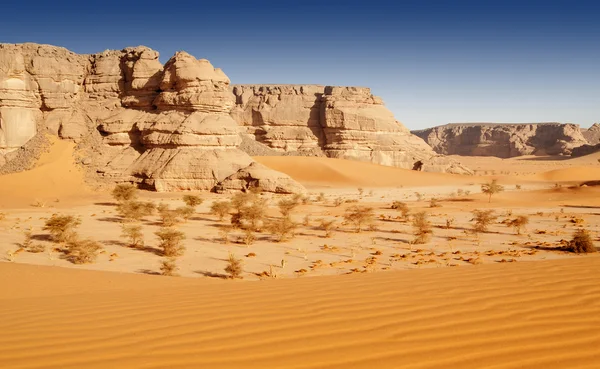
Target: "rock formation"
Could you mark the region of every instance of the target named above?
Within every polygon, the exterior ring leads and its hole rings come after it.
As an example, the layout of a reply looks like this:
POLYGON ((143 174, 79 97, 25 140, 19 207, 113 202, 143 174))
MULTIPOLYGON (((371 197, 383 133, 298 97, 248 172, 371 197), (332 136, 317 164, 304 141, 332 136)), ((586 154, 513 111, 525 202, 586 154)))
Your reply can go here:
POLYGON ((372 95, 370 89, 359 87, 338 87, 314 85, 233 85, 233 92, 236 98, 236 104, 231 114, 250 136, 276 151, 301 155, 325 155, 329 157, 367 161, 379 164, 411 169, 417 161, 422 161, 424 170, 457 173, 471 173, 468 169, 455 162, 437 154, 421 139, 411 134, 393 115, 383 104, 381 99, 372 95))
POLYGON ((600 123, 594 123, 590 128, 586 129, 581 129, 582 133, 584 137, 587 141, 589 145, 596 145, 600 144, 600 123))
POLYGON ((303 188, 286 175, 263 168, 257 169, 254 161, 237 147, 241 142, 237 124, 229 114, 234 104, 227 76, 219 69, 214 68, 207 60, 199 60, 183 52, 176 53, 163 67, 158 58, 158 53, 145 47, 128 48, 120 51, 108 51, 92 55, 78 55, 62 48, 44 45, 28 44, 17 45, 0 44, 0 151, 5 160, 11 160, 11 152, 25 144, 39 132, 48 131, 63 138, 76 140, 82 156, 82 162, 97 176, 115 182, 130 181, 158 191, 187 190, 209 190, 219 188, 240 189, 248 185, 263 185, 263 175, 265 188, 284 193, 298 192, 303 188), (241 172, 252 181, 234 180, 235 176, 242 177, 241 172))
POLYGON ((451 124, 412 132, 426 141, 437 153, 447 155, 482 156, 494 156, 502 158, 506 158, 524 155, 570 155, 573 148, 578 147, 587 143, 581 133, 578 125, 574 124, 546 123, 530 124, 451 124))

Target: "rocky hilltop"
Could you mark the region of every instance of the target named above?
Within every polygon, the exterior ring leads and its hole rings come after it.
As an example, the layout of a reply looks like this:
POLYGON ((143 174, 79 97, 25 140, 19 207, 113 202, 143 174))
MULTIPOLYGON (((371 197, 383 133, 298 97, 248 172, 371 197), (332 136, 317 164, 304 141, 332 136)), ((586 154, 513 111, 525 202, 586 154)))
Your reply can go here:
POLYGON ((577 124, 543 123, 505 124, 498 123, 496 124, 482 123, 480 124, 450 124, 412 132, 427 142, 437 153, 447 155, 480 156, 494 156, 502 158, 507 158, 524 155, 570 155, 572 150, 587 143, 577 124))
POLYGON ((302 187, 289 177, 258 164, 239 146, 250 137, 259 145, 275 152, 322 155, 338 158, 354 159, 409 168, 421 160, 424 170, 465 173, 469 170, 437 154, 419 138, 411 134, 367 88, 315 86, 231 86, 226 74, 203 58, 199 60, 184 52, 178 52, 164 65, 160 64, 158 52, 142 46, 81 56, 61 47, 33 44, 0 44, 0 173, 26 167, 28 155, 35 152, 46 132, 78 143, 79 159, 92 178, 113 182, 134 182, 144 187, 160 191, 237 189, 258 184, 266 190, 281 192, 298 192, 302 187))
POLYGON ((600 144, 600 123, 594 123, 590 128, 586 129, 581 129, 582 133, 584 137, 590 145, 596 145, 600 144))
POLYGON ((250 137, 276 151, 283 153, 294 153, 298 155, 322 155, 330 157, 366 161, 386 165, 412 169, 416 162, 422 162, 424 170, 455 173, 471 173, 468 169, 455 162, 435 153, 426 143, 403 126, 384 105, 379 97, 372 95, 369 88, 357 87, 341 87, 314 85, 233 85, 232 91, 236 99, 236 104, 232 111, 231 115, 250 137))

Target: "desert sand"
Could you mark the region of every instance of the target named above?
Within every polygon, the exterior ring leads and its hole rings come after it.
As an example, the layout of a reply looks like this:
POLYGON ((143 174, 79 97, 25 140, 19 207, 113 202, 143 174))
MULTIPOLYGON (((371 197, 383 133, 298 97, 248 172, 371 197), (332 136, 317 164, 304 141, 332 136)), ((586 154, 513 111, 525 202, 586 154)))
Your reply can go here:
MULTIPOLYGON (((469 176, 420 172, 336 159, 297 157, 255 157, 256 161, 287 174, 306 187, 312 201, 295 209, 291 218, 301 224, 308 215, 309 223, 300 225, 293 240, 279 243, 264 231, 250 247, 236 240, 242 235, 233 231, 226 245, 220 233, 223 224, 208 212, 211 203, 231 196, 196 192, 205 200, 191 219, 177 227, 186 234, 186 253, 177 260, 180 278, 158 276, 161 257, 157 251, 154 233, 159 227, 157 216, 142 222, 147 249, 129 249, 120 237, 121 222, 109 190, 95 191, 87 187, 73 160, 73 145, 57 140, 32 171, 0 176, 0 233, 0 276, 3 286, 0 296, 0 368, 180 368, 195 367, 226 368, 595 368, 600 355, 599 321, 600 297, 599 256, 579 255, 553 249, 583 226, 598 240, 600 220, 600 189, 594 186, 574 187, 570 185, 600 178, 596 156, 557 161, 541 161, 508 159, 500 161, 514 173, 502 176, 494 158, 476 158, 480 166, 497 174, 469 176), (41 227, 53 213, 79 215, 83 221, 77 232, 100 242, 104 249, 94 264, 75 265, 62 258, 41 227), (405 201, 412 212, 427 211, 433 224, 433 239, 424 245, 412 245, 412 227, 389 205, 395 200, 405 201), (342 218, 345 211, 356 203, 375 208, 377 230, 356 233, 342 218), (474 209, 492 209, 500 216, 487 233, 472 235, 470 220, 474 209), (224 280, 224 269, 229 252, 244 260, 243 280, 224 280), (530 222, 521 236, 499 222, 517 215, 528 215, 530 222), (47 250, 39 254, 19 251, 25 229, 47 250), (495 178, 506 187, 489 202, 479 185, 495 178), (332 238, 324 238, 317 221, 320 217, 338 222, 332 238), (430 208, 430 198, 437 198, 442 207, 430 208), (335 206, 338 197, 350 202, 335 206), (315 200, 322 191, 326 202, 315 200)), ((181 193, 139 193, 142 200, 182 206, 181 193)), ((285 195, 263 194, 270 204, 269 217, 279 217, 275 203, 285 195)))

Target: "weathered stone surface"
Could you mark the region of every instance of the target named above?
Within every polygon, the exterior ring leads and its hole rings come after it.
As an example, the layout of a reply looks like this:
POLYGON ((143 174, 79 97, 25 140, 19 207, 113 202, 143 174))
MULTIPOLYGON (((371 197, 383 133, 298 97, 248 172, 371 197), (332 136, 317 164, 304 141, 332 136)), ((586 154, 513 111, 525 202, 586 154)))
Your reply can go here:
POLYGON ((289 194, 305 192, 305 189, 287 175, 279 172, 276 172, 259 163, 255 162, 240 170, 236 173, 228 177, 219 183, 216 187, 221 191, 243 188, 248 189, 255 187, 259 187, 264 191, 289 194))
POLYGON ((586 129, 581 129, 582 133, 584 137, 590 145, 595 145, 600 144, 600 123, 594 123, 590 128, 586 129))
POLYGON ((413 132, 416 135, 424 139, 437 153, 447 155, 482 156, 494 156, 502 158, 506 158, 524 155, 570 155, 573 148, 578 147, 587 143, 581 133, 578 125, 574 124, 546 123, 536 124, 450 124, 413 132))
MULTIPOLYGON (((77 142, 90 172, 110 182, 131 181, 159 191, 190 190, 212 190, 226 179, 243 172, 244 167, 254 180, 264 181, 267 190, 279 191, 288 188, 303 188, 290 178, 266 168, 250 167, 255 161, 238 147, 242 141, 237 124, 230 114, 234 101, 227 76, 219 69, 214 67, 206 60, 198 60, 186 53, 180 51, 162 67, 158 59, 158 53, 145 47, 127 48, 120 51, 107 51, 92 55, 78 55, 61 48, 45 45, 26 44, 20 45, 0 44, 0 154, 18 149, 30 140, 40 129, 77 142), (282 184, 276 183, 278 177, 282 179, 282 184)), ((226 187, 231 189, 243 189, 241 181, 229 180, 226 187)), ((0 163, 6 165, 6 158, 2 155, 0 163)))
POLYGON ((253 137, 259 142, 279 152, 301 155, 310 155, 323 154, 330 157, 367 161, 384 165, 412 168, 415 162, 422 161, 424 170, 458 173, 470 173, 470 170, 451 160, 437 154, 421 139, 411 134, 393 115, 383 104, 381 99, 372 95, 370 89, 359 87, 338 87, 314 85, 234 85, 233 92, 236 97, 236 106, 232 111, 232 117, 253 137))

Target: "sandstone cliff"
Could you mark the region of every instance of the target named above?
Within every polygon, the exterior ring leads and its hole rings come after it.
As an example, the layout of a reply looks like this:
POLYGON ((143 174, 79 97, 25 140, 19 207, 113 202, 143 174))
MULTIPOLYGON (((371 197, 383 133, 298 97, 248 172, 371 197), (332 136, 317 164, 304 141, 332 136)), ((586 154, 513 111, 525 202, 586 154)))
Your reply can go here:
POLYGON ((416 136, 423 138, 438 154, 472 156, 494 156, 502 158, 506 158, 524 155, 570 155, 573 149, 587 143, 580 131, 578 125, 572 124, 548 123, 540 123, 536 124, 450 124, 413 132, 416 136))
POLYGON ((594 123, 590 128, 586 129, 581 129, 582 133, 584 137, 587 141, 589 145, 595 145, 600 144, 600 123, 594 123))
POLYGON ((288 193, 302 191, 302 187, 290 178, 266 168, 256 169, 256 163, 238 147, 241 141, 237 124, 230 115, 234 102, 227 76, 219 69, 214 67, 206 60, 198 60, 184 52, 177 53, 163 66, 159 61, 157 52, 145 47, 127 48, 120 51, 108 51, 92 55, 78 55, 60 47, 32 44, 0 44, 0 152, 3 162, 14 158, 16 150, 38 135, 47 131, 62 138, 76 141, 89 172, 113 182, 131 181, 158 191, 184 190, 239 189, 253 185, 288 193))
POLYGON ((456 173, 471 173, 468 169, 455 162, 437 154, 421 139, 411 134, 393 115, 383 104, 381 99, 372 95, 370 89, 359 87, 340 87, 313 85, 234 85, 232 90, 236 98, 236 104, 231 114, 252 138, 281 153, 292 153, 300 155, 325 155, 329 157, 367 161, 384 165, 411 168, 418 161, 424 162, 423 170, 456 173))

